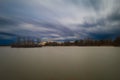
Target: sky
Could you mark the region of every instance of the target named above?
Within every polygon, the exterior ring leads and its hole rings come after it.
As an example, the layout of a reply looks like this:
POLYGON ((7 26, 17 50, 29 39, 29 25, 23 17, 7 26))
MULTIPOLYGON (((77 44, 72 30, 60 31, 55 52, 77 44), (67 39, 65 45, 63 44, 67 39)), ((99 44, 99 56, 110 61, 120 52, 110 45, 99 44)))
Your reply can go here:
POLYGON ((106 39, 113 38, 120 35, 120 0, 0 0, 0 44, 7 44, 15 41, 15 37, 18 36, 27 36, 35 38, 35 37, 39 38, 44 41, 45 40, 70 40, 83 39, 89 37, 89 38, 98 39, 106 39))

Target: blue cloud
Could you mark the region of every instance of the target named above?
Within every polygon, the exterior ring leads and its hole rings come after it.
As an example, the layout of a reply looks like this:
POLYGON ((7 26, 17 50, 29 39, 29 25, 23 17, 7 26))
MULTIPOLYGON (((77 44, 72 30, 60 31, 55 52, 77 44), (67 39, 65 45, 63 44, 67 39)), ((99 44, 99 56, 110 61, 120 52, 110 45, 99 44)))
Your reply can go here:
MULTIPOLYGON (((2 38, 6 38, 4 39, 6 43, 6 41, 8 36, 13 38, 11 38, 11 40, 14 39, 14 35, 25 36, 38 37, 44 40, 45 39, 49 39, 49 38, 54 40, 61 39, 78 39, 82 38, 91 37, 98 39, 108 38, 108 37, 112 38, 120 34, 120 8, 119 3, 120 5, 120 1, 116 0, 43 0, 45 1, 41 0, 9 0, 11 1, 5 0, 0 0, 0 36, 3 36, 0 39, 3 40, 2 38)), ((9 41, 10 39, 10 38, 8 39, 9 41)), ((1 44, 3 41, 0 43, 1 44)))

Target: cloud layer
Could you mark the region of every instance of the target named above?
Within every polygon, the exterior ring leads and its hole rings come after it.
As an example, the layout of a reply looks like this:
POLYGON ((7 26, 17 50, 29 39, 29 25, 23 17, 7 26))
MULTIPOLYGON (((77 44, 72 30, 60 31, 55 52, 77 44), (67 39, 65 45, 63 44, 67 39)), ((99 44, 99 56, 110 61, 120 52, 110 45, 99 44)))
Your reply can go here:
POLYGON ((6 36, 14 37, 14 35, 27 36, 38 37, 44 40, 47 39, 54 39, 52 40, 60 39, 64 40, 65 39, 79 39, 89 37, 99 39, 106 38, 112 38, 116 36, 120 35, 120 0, 0 0, 0 36, 5 36, 0 38, 2 40, 7 39, 6 36), (6 35, 8 34, 14 34, 12 35, 6 35), (7 34, 2 34, 5 33, 7 34))

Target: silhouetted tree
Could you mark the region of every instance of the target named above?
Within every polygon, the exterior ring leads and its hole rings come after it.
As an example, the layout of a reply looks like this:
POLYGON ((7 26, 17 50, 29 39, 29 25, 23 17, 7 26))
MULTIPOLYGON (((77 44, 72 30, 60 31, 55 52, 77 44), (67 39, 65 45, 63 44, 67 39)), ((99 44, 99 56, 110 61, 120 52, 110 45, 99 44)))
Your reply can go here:
POLYGON ((117 38, 114 40, 114 45, 116 46, 120 46, 120 36, 119 37, 115 37, 117 38))

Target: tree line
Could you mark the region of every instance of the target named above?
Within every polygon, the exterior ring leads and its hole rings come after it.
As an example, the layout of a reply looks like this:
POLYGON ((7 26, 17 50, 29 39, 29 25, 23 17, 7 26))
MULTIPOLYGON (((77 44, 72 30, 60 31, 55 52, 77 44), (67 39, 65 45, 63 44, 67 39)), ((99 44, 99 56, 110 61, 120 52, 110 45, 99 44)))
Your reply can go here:
POLYGON ((89 39, 83 39, 72 41, 67 41, 59 43, 57 42, 48 42, 43 46, 120 46, 120 37, 116 37, 114 40, 110 39, 104 40, 96 40, 88 38, 89 39))

